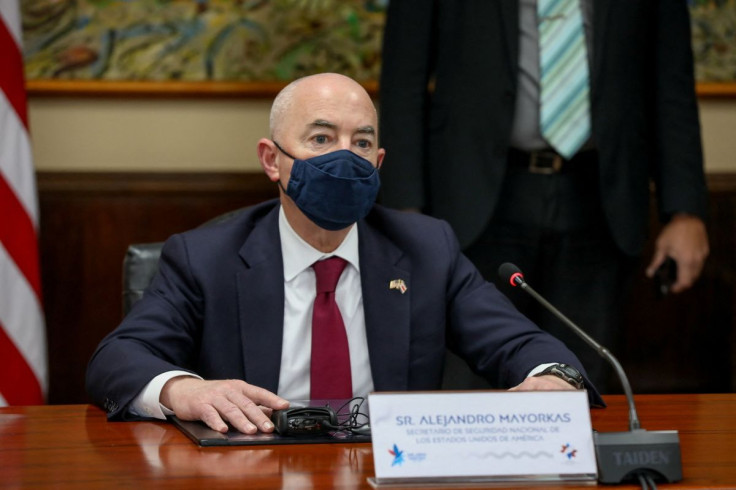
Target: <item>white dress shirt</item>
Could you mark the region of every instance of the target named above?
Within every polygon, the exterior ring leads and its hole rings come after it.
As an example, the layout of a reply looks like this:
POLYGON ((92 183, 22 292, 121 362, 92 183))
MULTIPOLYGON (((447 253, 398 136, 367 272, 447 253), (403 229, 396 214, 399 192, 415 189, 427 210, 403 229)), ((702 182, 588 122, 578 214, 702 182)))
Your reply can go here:
POLYGON ((354 224, 338 248, 327 255, 315 249, 296 234, 289 224, 281 208, 279 218, 279 226, 284 266, 285 301, 283 342, 278 395, 289 400, 309 400, 310 384, 311 338, 313 304, 316 294, 316 276, 311 266, 314 262, 333 256, 338 256, 348 262, 338 282, 335 294, 336 302, 343 318, 348 340, 354 396, 365 396, 374 389, 369 360, 362 295, 358 247, 358 228, 354 224))

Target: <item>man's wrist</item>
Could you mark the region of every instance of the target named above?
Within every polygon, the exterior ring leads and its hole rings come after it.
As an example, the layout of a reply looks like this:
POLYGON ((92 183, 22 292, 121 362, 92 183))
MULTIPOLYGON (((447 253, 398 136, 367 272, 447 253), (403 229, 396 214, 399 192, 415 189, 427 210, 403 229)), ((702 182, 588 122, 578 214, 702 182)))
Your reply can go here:
POLYGON ((571 385, 577 389, 582 389, 584 386, 584 380, 581 373, 577 369, 570 365, 562 363, 557 363, 549 366, 537 373, 533 374, 533 376, 543 376, 548 375, 558 377, 571 385))
POLYGON ((181 381, 190 379, 195 380, 201 380, 201 377, 197 377, 187 373, 172 377, 165 382, 160 390, 159 402, 163 409, 173 410, 170 408, 173 406, 172 397, 172 392, 174 385, 181 381))
POLYGON ((175 370, 160 374, 153 378, 141 391, 132 402, 130 406, 131 413, 143 417, 150 417, 164 420, 169 413, 165 409, 168 407, 161 404, 161 393, 165 384, 173 378, 188 376, 202 379, 198 376, 183 370, 175 370))

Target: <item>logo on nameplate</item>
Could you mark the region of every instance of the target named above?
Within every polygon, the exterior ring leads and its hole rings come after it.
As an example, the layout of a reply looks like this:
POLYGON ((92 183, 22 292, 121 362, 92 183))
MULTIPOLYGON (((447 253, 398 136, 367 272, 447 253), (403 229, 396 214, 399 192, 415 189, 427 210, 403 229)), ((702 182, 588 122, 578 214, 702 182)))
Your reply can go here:
POLYGON ((415 462, 423 462, 426 458, 426 453, 422 452, 410 452, 408 453, 404 450, 400 450, 397 444, 393 443, 393 448, 388 450, 389 454, 394 457, 391 466, 401 465, 408 461, 415 462))
POLYGON ((568 442, 567 444, 563 444, 560 452, 569 460, 571 460, 576 457, 577 453, 577 449, 572 448, 570 444, 568 442))
POLYGON ((400 465, 404 463, 403 456, 404 452, 400 450, 396 444, 394 444, 392 449, 389 449, 389 453, 393 456, 393 459, 392 466, 400 465))

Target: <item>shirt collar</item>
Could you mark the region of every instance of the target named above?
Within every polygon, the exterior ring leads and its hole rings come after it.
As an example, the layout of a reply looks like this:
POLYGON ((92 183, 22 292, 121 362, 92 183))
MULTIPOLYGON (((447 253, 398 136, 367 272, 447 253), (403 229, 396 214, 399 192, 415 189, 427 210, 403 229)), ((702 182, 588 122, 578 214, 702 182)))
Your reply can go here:
POLYGON ((316 261, 333 256, 341 257, 349 263, 359 271, 358 236, 358 227, 354 224, 342 242, 334 252, 324 253, 314 248, 301 238, 293 229, 286 218, 283 207, 279 209, 279 228, 284 268, 284 278, 287 283, 303 271, 308 268, 316 261))

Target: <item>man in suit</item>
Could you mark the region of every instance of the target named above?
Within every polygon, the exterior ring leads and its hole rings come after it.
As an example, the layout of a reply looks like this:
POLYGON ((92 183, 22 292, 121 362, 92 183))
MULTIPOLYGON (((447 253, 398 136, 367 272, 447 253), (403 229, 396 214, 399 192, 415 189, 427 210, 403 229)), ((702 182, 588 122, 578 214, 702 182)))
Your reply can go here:
MULTIPOLYGON (((348 385, 342 397, 363 396, 374 390, 428 390, 440 388, 446 344, 496 386, 517 389, 571 389, 583 379, 575 373, 560 375, 558 363, 584 369, 565 346, 527 321, 463 256, 448 224, 429 217, 389 210, 374 204, 384 152, 377 144, 377 114, 368 93, 352 79, 336 74, 321 74, 294 81, 277 96, 271 112, 271 138, 258 141, 258 158, 268 178, 279 186, 281 198, 252 207, 223 223, 172 236, 162 250, 159 271, 147 291, 118 328, 103 340, 88 365, 87 388, 93 400, 107 410, 111 419, 162 418, 170 412, 185 420, 201 420, 215 430, 226 431, 225 421, 244 433, 274 430, 266 414, 272 409, 285 408, 290 400, 315 398, 315 390, 333 390, 339 379, 348 385), (317 325, 315 294, 321 295, 318 265, 335 259, 345 265, 333 294, 341 316, 348 355, 346 380, 339 371, 337 347, 327 355, 331 358, 327 376, 315 376, 317 325)), ((592 403, 601 403, 595 389, 588 386, 592 403)))
MULTIPOLYGON (((565 0, 433 0, 391 0, 387 15, 380 89, 381 137, 388 154, 380 201, 391 207, 418 210, 450 222, 467 256, 489 280, 495 278, 498 266, 505 261, 516 262, 537 290, 614 352, 621 348, 620 315, 624 291, 633 274, 648 233, 650 182, 655 183, 662 226, 647 272, 650 278, 669 256, 677 263, 677 278, 670 291, 679 292, 691 286, 701 272, 709 247, 705 228, 706 194, 694 84, 688 13, 684 0, 582 0, 559 7, 565 11, 549 13, 565 0), (587 125, 578 145, 569 155, 562 155, 543 131, 544 41, 549 38, 545 27, 575 16, 582 18, 580 56, 562 69, 579 68, 586 80, 577 130, 587 125)), ((522 312, 566 342, 583 361, 596 385, 605 390, 608 376, 597 354, 522 293, 500 285, 522 312)), ((562 87, 576 83, 578 76, 563 77, 562 87)))

